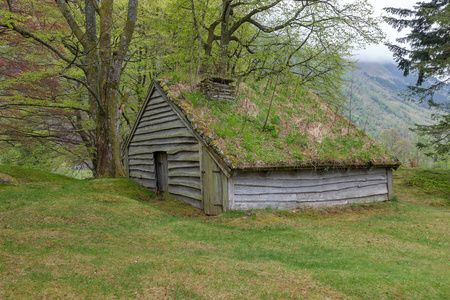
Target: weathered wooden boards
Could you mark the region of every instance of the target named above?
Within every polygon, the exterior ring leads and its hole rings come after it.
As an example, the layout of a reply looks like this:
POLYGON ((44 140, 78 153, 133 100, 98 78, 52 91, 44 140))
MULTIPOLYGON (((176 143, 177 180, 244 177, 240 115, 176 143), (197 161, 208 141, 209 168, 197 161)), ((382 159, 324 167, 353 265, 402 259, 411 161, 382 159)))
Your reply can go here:
POLYGON ((128 173, 131 178, 152 191, 166 191, 171 195, 185 201, 197 207, 201 207, 200 161, 199 152, 199 143, 164 98, 159 94, 158 90, 154 89, 135 131, 128 148, 128 173), (163 160, 158 163, 155 169, 155 161, 157 157, 163 160), (167 163, 167 169, 157 167, 167 163))
POLYGON ((154 152, 155 177, 156 179, 156 191, 159 193, 163 193, 167 191, 168 189, 168 168, 167 153, 165 152, 154 152))
POLYGON ((388 188, 387 173, 385 167, 373 170, 363 169, 351 169, 347 171, 333 170, 328 171, 312 170, 286 171, 251 172, 239 172, 234 175, 234 194, 232 198, 232 209, 255 209, 269 207, 284 209, 290 209, 305 206, 311 206, 332 205, 367 202, 371 202, 388 200, 388 188))
MULTIPOLYGON (((362 203, 389 200, 393 196, 392 183, 392 169, 383 167, 371 169, 366 168, 319 170, 280 170, 260 171, 232 170, 217 156, 194 130, 178 109, 157 86, 152 86, 148 97, 144 103, 130 137, 125 145, 125 164, 128 176, 143 186, 155 192, 163 192, 199 208, 203 208, 206 214, 215 215, 230 209, 262 209, 268 207, 280 209, 292 209, 304 206, 325 206, 355 203, 362 203)), ((217 82, 213 80, 206 83, 219 98, 228 99, 224 93, 233 93, 228 88, 228 82, 217 82)))
POLYGON ((201 89, 201 91, 207 95, 208 99, 212 100, 227 101, 235 101, 235 87, 231 85, 229 81, 217 78, 215 79, 206 79, 202 81, 199 85, 201 89))
POLYGON ((227 178, 213 158, 208 154, 206 149, 203 149, 201 156, 202 183, 203 187, 202 195, 203 199, 203 209, 207 215, 217 215, 222 213, 228 209, 228 183, 227 178))

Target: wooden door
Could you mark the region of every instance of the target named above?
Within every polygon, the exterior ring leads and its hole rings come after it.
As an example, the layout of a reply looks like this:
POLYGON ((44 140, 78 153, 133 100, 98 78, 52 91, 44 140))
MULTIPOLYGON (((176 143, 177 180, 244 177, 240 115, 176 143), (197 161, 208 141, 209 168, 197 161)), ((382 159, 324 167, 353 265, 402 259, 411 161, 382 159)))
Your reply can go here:
POLYGON ((167 153, 165 152, 155 152, 154 155, 155 168, 156 188, 156 192, 159 193, 163 193, 167 191, 168 185, 168 174, 167 153))
POLYGON ((223 172, 212 158, 207 151, 203 150, 202 155, 202 203, 204 211, 207 215, 217 215, 222 213, 226 207, 228 194, 227 183, 227 178, 223 172))

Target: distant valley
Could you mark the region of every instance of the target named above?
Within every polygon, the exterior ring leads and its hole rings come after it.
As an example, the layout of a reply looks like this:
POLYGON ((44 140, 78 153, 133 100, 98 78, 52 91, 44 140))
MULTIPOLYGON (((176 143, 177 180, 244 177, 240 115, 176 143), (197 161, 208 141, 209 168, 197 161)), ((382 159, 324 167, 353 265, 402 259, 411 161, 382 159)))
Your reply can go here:
POLYGON ((407 91, 407 85, 414 85, 416 78, 413 76, 404 77, 402 71, 397 69, 396 65, 385 63, 359 62, 357 69, 347 75, 349 83, 344 92, 347 99, 345 112, 345 116, 360 128, 365 130, 374 137, 378 138, 383 130, 394 128, 398 129, 402 136, 411 140, 415 135, 407 129, 415 124, 429 124, 432 111, 427 108, 426 104, 420 104, 407 100, 400 94, 407 91))

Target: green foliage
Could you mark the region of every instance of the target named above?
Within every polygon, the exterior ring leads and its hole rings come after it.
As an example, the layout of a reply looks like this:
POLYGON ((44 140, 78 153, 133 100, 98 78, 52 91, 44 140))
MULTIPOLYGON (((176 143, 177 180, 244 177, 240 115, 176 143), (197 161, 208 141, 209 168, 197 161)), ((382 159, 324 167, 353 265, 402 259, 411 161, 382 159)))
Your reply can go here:
POLYGON ((32 145, 33 150, 22 147, 18 147, 12 148, 2 154, 1 162, 2 164, 15 165, 39 169, 47 171, 51 171, 53 162, 51 158, 48 157, 48 149, 47 149, 41 145, 32 145))
MULTIPOLYGON (((344 5, 326 2, 320 3, 280 1, 234 1, 223 3, 204 1, 173 0, 158 5, 165 10, 162 18, 157 19, 158 13, 149 11, 148 15, 155 19, 151 26, 157 30, 153 33, 159 47, 153 52, 163 54, 154 59, 166 68, 161 71, 170 78, 176 73, 190 74, 187 81, 192 85, 194 80, 219 74, 223 77, 262 79, 269 78, 273 82, 278 73, 295 78, 297 82, 320 94, 322 98, 332 102, 338 101, 335 91, 339 90, 342 80, 341 75, 350 64, 346 59, 355 48, 363 47, 366 43, 381 39, 382 34, 377 24, 379 20, 373 19, 370 13, 371 7, 364 2, 360 2, 344 5), (315 18, 310 20, 310 12, 314 12, 315 18), (265 23, 264 30, 258 27, 265 23), (268 29, 272 26, 277 27, 272 31, 268 29), (271 15, 271 21, 267 20, 267 15, 271 15), (291 23, 299 25, 292 28, 291 23), (179 10, 182 6, 187 10, 179 10), (225 14, 226 9, 232 10, 225 14), (310 22, 315 23, 312 28, 310 22)), ((155 48, 146 41, 146 46, 149 50, 155 48)))
POLYGON ((191 102, 195 108, 197 108, 203 105, 208 105, 208 100, 205 94, 202 93, 198 91, 194 91, 196 92, 184 93, 182 93, 182 96, 191 102))
POLYGON ((70 170, 74 165, 82 165, 83 161, 76 160, 79 159, 71 153, 64 152, 64 149, 60 149, 58 154, 49 144, 36 143, 30 144, 25 147, 21 145, 14 147, 4 147, 4 151, 0 156, 0 164, 20 166, 50 172, 58 171, 58 167, 62 171, 62 166, 66 166, 66 169, 70 170), (61 155, 63 153, 66 155, 61 155))
POLYGON ((277 127, 276 129, 276 125, 271 123, 267 123, 265 126, 264 130, 265 130, 271 133, 272 134, 276 133, 277 127))
POLYGON ((394 129, 383 130, 380 136, 379 140, 384 144, 386 149, 390 154, 394 155, 403 163, 408 163, 408 161, 412 156, 413 145, 411 143, 408 139, 402 137, 397 129, 393 128, 394 129))
POLYGON ((303 133, 299 131, 290 131, 286 137, 286 143, 290 144, 295 145, 301 148, 305 148, 307 145, 308 141, 308 137, 306 133, 303 133))
POLYGON ((404 76, 414 73, 418 74, 415 86, 409 86, 410 90, 408 97, 421 102, 426 102, 429 107, 436 108, 441 112, 433 115, 434 124, 423 124, 414 129, 419 135, 429 137, 428 142, 419 143, 417 147, 431 149, 430 156, 438 156, 444 159, 449 159, 450 147, 450 102, 448 96, 449 83, 450 49, 449 41, 450 37, 450 19, 449 0, 433 0, 418 3, 413 9, 386 8, 387 12, 398 16, 400 18, 390 17, 386 18, 388 23, 399 30, 407 28, 412 30, 405 37, 397 39, 397 42, 408 45, 404 47, 394 44, 387 45, 393 53, 399 68, 404 71, 404 76), (440 89, 447 93, 447 97, 442 102, 436 101, 435 95, 440 89))
POLYGON ((298 153, 294 153, 293 156, 298 162, 300 162, 304 161, 304 155, 300 152, 296 152, 298 153))
POLYGON ((85 178, 92 177, 92 172, 85 164, 90 161, 84 156, 86 150, 82 145, 80 150, 74 147, 69 152, 64 148, 55 148, 55 146, 50 143, 28 143, 24 145, 19 144, 14 147, 9 147, 6 144, 3 148, 3 152, 0 156, 0 164, 19 166, 50 172, 60 173, 61 174, 78 178, 85 178))
POLYGON ((270 116, 269 120, 271 121, 269 122, 275 125, 279 125, 281 121, 281 117, 278 115, 274 115, 276 116, 270 116))
POLYGON ((450 160, 450 113, 445 113, 441 114, 434 114, 431 118, 437 122, 433 125, 417 125, 413 130, 418 133, 419 136, 422 137, 422 141, 416 144, 419 149, 424 149, 427 155, 431 157, 438 157, 442 160, 450 160))
MULTIPOLYGON (((136 24, 138 1, 130 1, 128 6, 125 1, 105 1, 99 5, 91 1, 80 3, 62 1, 56 2, 44 0, 37 4, 27 1, 10 1, 0 4, 1 16, 8 12, 9 19, 0 18, 1 37, 7 41, 5 61, 2 56, 1 73, 6 75, 9 79, 0 83, 1 92, 8 90, 8 98, 1 103, 2 113, 12 116, 4 120, 2 115, 0 127, 9 129, 0 131, 0 141, 6 141, 11 144, 27 146, 28 141, 45 143, 64 148, 63 153, 75 153, 79 157, 83 156, 93 164, 97 164, 93 170, 99 176, 123 176, 124 172, 121 159, 120 146, 121 139, 120 130, 121 115, 125 104, 130 98, 137 99, 141 96, 142 88, 122 87, 121 82, 122 76, 129 62, 135 63, 128 51, 136 24), (101 159, 102 155, 106 155, 109 159, 101 159), (12 17, 19 14, 21 18, 12 17)), ((144 76, 137 75, 134 79, 139 84, 144 76)), ((146 50, 134 51, 137 57, 141 56, 146 50)), ((123 120, 129 121, 125 114, 123 120)))
POLYGON ((179 81, 179 77, 176 75, 174 75, 168 82, 168 84, 175 84, 179 81))
MULTIPOLYGON (((115 1, 114 10, 109 11, 106 4, 95 8, 88 1, 84 3, 44 1, 34 8, 25 1, 17 1, 11 6, 2 3, 2 39, 2 54, 15 62, 21 58, 24 62, 20 68, 13 68, 5 74, 14 75, 17 70, 29 69, 13 79, 3 80, 0 89, 7 90, 14 85, 22 88, 14 97, 29 106, 39 105, 37 109, 21 109, 26 113, 14 115, 22 122, 12 123, 5 119, 0 120, 2 128, 14 127, 19 132, 33 138, 52 138, 69 151, 63 153, 76 153, 66 161, 108 162, 108 166, 96 168, 100 173, 123 174, 120 163, 120 138, 130 130, 140 106, 145 98, 148 85, 155 77, 168 79, 171 84, 188 83, 192 88, 201 80, 225 68, 225 75, 263 82, 268 85, 251 86, 258 91, 275 91, 275 83, 307 87, 320 95, 329 102, 337 101, 336 92, 342 83, 341 74, 349 65, 346 59, 352 50, 382 37, 376 20, 371 17, 369 5, 364 1, 344 5, 338 2, 278 1, 213 1, 163 0, 159 1, 139 1, 137 12, 125 1, 115 1), (38 86, 47 92, 50 85, 44 83, 50 78, 57 88, 36 97, 34 91, 38 86), (98 153, 108 153, 112 160, 97 160, 98 153), (112 113, 105 118, 116 119, 119 107, 121 115, 119 120, 104 120, 103 111, 112 113), (123 22, 136 13, 137 21, 123 22), (52 127, 41 125, 44 118, 52 127), (120 124, 101 128, 104 124, 120 124), (34 88, 24 88, 23 82, 34 88), (32 91, 25 96, 22 91, 32 91), (112 25, 100 29, 106 23, 112 25), (62 130, 68 134, 61 137, 62 130), (110 63, 113 55, 115 64, 110 63)), ((244 138, 256 133, 246 130, 249 122, 262 126, 260 118, 237 117, 223 120, 231 128, 217 128, 221 137, 241 134, 244 138)), ((286 139, 281 130, 284 120, 272 113, 267 131, 261 138, 286 139)), ((276 90, 274 100, 280 103, 289 103, 290 98, 276 90)), ((202 99, 193 95, 190 99, 195 109, 204 103, 202 99)), ((322 115, 318 109, 310 118, 310 122, 321 121, 322 115)), ((25 141, 8 132, 6 140, 25 141)), ((206 103, 212 109, 228 109, 218 104, 206 103)), ((292 115, 294 109, 286 107, 284 113, 292 115)), ((300 89, 300 99, 309 94, 300 89)), ((268 153, 267 158, 273 159, 276 155, 268 153)), ((6 101, 16 104, 12 99, 6 101)))

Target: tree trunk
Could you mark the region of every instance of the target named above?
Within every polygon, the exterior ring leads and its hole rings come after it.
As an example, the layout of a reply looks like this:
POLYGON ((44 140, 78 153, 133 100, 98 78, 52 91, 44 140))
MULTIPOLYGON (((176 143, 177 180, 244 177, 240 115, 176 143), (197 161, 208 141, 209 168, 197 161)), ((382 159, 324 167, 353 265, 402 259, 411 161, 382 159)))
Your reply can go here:
MULTIPOLYGON (((95 122, 96 126, 96 155, 94 161, 95 177, 123 177, 125 174, 121 158, 121 147, 119 104, 119 98, 120 80, 123 62, 130 43, 136 22, 137 8, 138 0, 129 0, 128 11, 128 17, 122 33, 120 36, 120 42, 116 49, 113 48, 111 40, 112 35, 111 30, 113 26, 113 0, 103 0, 99 9, 99 17, 100 33, 97 44, 97 38, 91 38, 90 42, 95 40, 96 44, 88 43, 91 48, 87 53, 96 53, 87 55, 87 66, 85 74, 91 89, 95 94, 90 94, 91 108, 93 114, 96 118, 95 122)), ((86 9, 86 13, 94 14, 94 17, 86 15, 86 20, 95 20, 95 10, 91 9, 86 9)), ((86 8, 93 5, 91 4, 86 4, 86 8)), ((96 30, 92 30, 93 35, 96 30)))
POLYGON ((226 78, 228 69, 228 62, 229 52, 228 54, 229 49, 228 49, 231 38, 231 35, 229 29, 230 16, 232 15, 232 9, 230 0, 223 0, 222 15, 221 26, 220 49, 220 54, 218 66, 218 75, 223 78, 226 78))
POLYGON ((117 54, 113 52, 112 61, 107 74, 102 91, 103 93, 103 100, 104 114, 102 114, 103 119, 99 124, 100 133, 97 148, 99 159, 97 163, 97 173, 102 176, 119 177, 124 176, 125 174, 121 159, 121 153, 120 149, 121 144, 120 127, 119 102, 120 75, 122 62, 117 58, 117 54))

